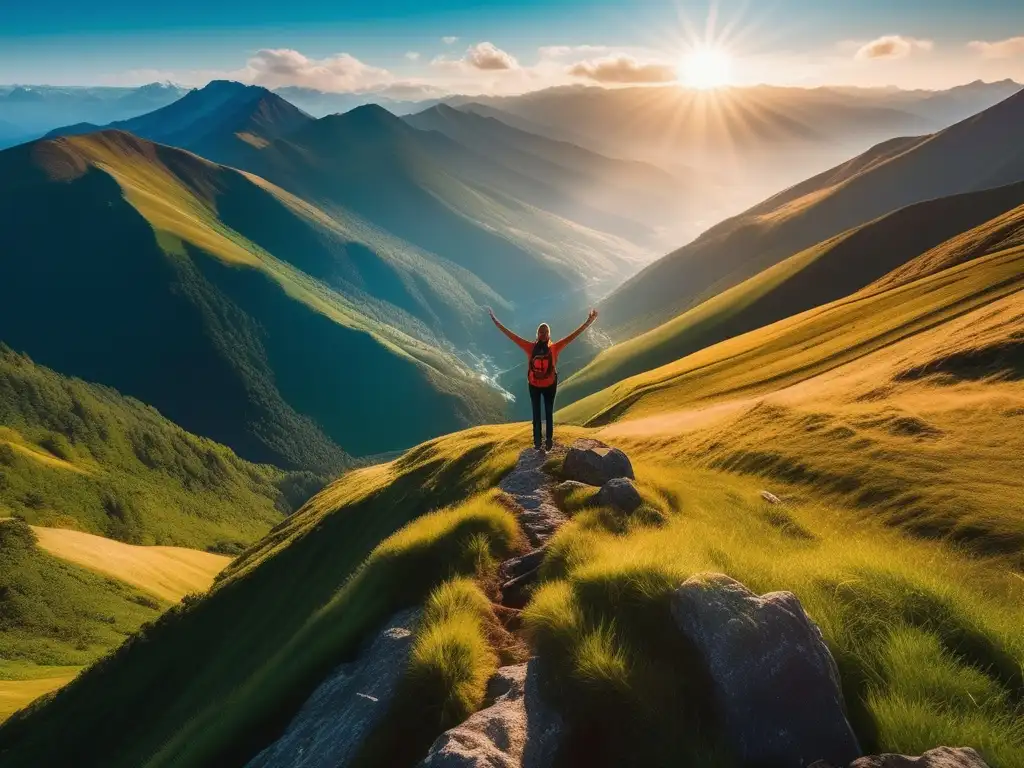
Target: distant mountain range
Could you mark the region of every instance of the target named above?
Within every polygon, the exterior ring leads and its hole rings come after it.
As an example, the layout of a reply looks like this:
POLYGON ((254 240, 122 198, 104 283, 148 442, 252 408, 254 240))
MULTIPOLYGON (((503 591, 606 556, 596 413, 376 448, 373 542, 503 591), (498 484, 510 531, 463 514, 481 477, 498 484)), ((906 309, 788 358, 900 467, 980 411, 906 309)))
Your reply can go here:
POLYGON ((188 92, 188 88, 171 83, 152 83, 139 87, 67 87, 45 86, 0 86, 0 148, 36 138, 58 126, 84 122, 103 124, 132 117, 161 107, 176 101, 188 92))
POLYGON ((554 88, 508 97, 450 97, 447 104, 494 117, 495 109, 516 119, 501 118, 522 129, 580 145, 610 156, 643 160, 668 169, 681 167, 705 173, 730 192, 705 220, 705 229, 786 185, 793 184, 891 137, 933 132, 995 104, 1022 88, 1012 80, 993 83, 974 83, 945 91, 908 91, 881 89, 800 88, 765 86, 725 88, 711 93, 680 88, 676 85, 611 89, 579 86, 554 88))

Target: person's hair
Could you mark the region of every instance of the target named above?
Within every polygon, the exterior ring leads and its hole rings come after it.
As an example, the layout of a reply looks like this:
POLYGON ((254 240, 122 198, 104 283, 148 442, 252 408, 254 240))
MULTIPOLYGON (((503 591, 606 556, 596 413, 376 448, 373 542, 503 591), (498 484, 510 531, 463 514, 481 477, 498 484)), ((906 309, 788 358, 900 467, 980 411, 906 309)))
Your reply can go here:
POLYGON ((550 326, 546 323, 541 323, 537 329, 537 338, 539 341, 540 334, 542 329, 546 329, 550 340, 551 332, 550 326))

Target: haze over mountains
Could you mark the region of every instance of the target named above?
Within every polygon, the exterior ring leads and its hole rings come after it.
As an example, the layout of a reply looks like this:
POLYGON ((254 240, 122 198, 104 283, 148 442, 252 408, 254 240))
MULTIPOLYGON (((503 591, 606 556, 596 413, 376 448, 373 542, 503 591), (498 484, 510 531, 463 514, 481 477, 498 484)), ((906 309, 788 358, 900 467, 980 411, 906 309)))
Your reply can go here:
POLYGON ((621 371, 615 365, 585 387, 591 392, 612 381, 661 365, 702 347, 852 293, 897 267, 902 254, 914 255, 1019 204, 1017 187, 983 192, 1024 178, 1024 159, 1018 147, 1016 126, 1024 114, 1024 93, 1018 93, 983 112, 935 134, 890 140, 851 160, 772 197, 739 216, 719 224, 688 245, 656 262, 615 291, 603 304, 612 337, 619 340, 652 332, 628 342, 638 354, 620 356, 621 371), (975 192, 973 196, 926 201, 975 192))
POLYGON ((187 93, 189 89, 172 83, 151 83, 137 88, 121 87, 61 87, 40 85, 0 86, 0 148, 36 138, 59 126, 82 122, 105 123, 137 116, 174 102, 187 93))

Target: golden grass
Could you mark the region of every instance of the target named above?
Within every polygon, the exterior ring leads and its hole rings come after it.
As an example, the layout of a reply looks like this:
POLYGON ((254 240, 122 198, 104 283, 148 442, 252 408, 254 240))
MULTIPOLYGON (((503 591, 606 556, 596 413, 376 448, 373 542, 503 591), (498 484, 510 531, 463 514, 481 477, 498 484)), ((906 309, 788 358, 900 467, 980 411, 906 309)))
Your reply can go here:
POLYGON ((230 557, 180 547, 158 546, 135 546, 79 531, 33 526, 40 548, 57 557, 118 579, 151 593, 169 602, 179 602, 186 594, 207 592, 216 577, 231 561, 230 557))
POLYGON ((76 667, 54 672, 49 677, 25 680, 0 680, 0 722, 38 698, 63 686, 77 675, 81 668, 76 667))
POLYGON ((1003 299, 1020 307, 1020 290, 1024 283, 1024 247, 1016 247, 974 260, 878 294, 859 293, 718 344, 651 371, 630 378, 564 408, 558 414, 562 420, 594 426, 647 414, 660 413, 726 399, 770 393, 852 363, 904 340, 926 352, 943 331, 927 336, 924 332, 977 311, 976 320, 1003 299))

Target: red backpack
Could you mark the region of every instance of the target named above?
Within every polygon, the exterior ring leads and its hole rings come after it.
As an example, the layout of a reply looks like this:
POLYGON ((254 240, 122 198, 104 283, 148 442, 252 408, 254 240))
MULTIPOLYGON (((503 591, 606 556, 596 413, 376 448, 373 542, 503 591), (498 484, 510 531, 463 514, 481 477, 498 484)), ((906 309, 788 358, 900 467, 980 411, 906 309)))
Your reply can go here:
POLYGON ((530 375, 530 379, 536 382, 545 381, 549 379, 553 380, 556 374, 553 358, 549 344, 538 342, 534 347, 530 359, 529 367, 530 375))

